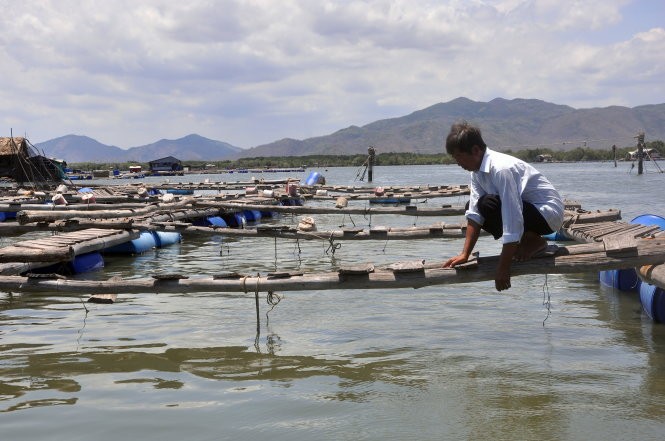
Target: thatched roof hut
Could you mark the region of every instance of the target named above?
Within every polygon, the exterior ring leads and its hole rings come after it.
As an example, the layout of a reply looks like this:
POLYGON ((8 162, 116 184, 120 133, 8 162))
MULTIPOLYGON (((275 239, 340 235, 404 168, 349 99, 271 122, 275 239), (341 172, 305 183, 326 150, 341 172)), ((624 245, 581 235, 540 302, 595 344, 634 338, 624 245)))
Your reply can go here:
POLYGON ((27 144, 26 139, 22 137, 0 137, 0 158, 4 159, 4 158, 18 154, 27 157, 29 156, 29 152, 27 144))
POLYGON ((59 181, 63 178, 63 173, 56 161, 36 154, 27 139, 20 137, 0 137, 0 176, 11 178, 20 183, 31 182, 50 182, 59 181))

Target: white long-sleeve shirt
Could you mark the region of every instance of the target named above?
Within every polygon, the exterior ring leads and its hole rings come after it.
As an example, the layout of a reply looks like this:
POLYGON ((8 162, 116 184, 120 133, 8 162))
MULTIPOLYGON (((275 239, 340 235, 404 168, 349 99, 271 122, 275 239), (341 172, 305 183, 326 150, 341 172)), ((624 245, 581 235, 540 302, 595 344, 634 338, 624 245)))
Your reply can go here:
POLYGON ((479 170, 471 173, 471 190, 469 207, 465 214, 467 218, 483 226, 484 220, 478 209, 478 199, 485 194, 497 194, 501 200, 501 210, 503 225, 502 243, 508 243, 519 242, 524 231, 522 208, 522 200, 533 204, 538 210, 553 231, 557 231, 563 223, 564 205, 561 196, 547 179, 531 165, 517 158, 487 148, 481 164, 479 170))

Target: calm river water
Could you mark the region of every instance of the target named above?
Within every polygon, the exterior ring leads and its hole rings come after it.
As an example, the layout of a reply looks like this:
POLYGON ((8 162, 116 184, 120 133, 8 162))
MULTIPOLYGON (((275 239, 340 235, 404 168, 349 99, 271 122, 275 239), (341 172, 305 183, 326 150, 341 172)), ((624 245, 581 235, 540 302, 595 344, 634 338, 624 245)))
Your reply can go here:
MULTIPOLYGON (((283 299, 265 318, 270 306, 261 300, 262 328, 257 340, 253 294, 206 293, 122 295, 114 305, 85 305, 76 297, 0 293, 0 440, 17 440, 383 440, 661 440, 665 438, 665 325, 654 324, 641 311, 638 296, 600 286, 597 274, 517 276, 508 292, 496 293, 493 282, 382 291, 368 290, 282 293, 283 299), (551 299, 551 316, 542 302, 547 291, 551 299)), ((103 270, 77 277, 105 279, 116 275, 131 278, 162 272, 179 272, 195 277, 232 269, 253 275, 278 269, 333 270, 343 263, 368 261, 380 263, 417 259, 442 260, 460 251, 462 240, 344 242, 332 255, 327 243, 214 238, 185 239, 181 244, 135 257, 109 257, 103 270)), ((628 163, 541 164, 539 166, 566 198, 579 201, 585 209, 620 208, 626 221, 646 212, 665 216, 665 176, 647 163, 647 175, 637 176, 628 163)), ((374 185, 468 184, 468 174, 456 166, 376 167, 374 185)), ((344 225, 426 225, 440 220, 461 221, 461 217, 442 219, 381 216, 371 217, 314 216, 321 230, 344 225)), ((354 184, 357 168, 331 168, 323 172, 329 184, 354 184)), ((500 245, 486 236, 476 246, 483 256, 497 253, 500 245)), ((249 175, 189 176, 184 181, 248 179, 249 175)), ((465 198, 433 199, 427 204, 464 203, 465 198)), ((273 222, 298 223, 287 215, 273 222)), ((286 176, 270 174, 266 180, 286 176)))

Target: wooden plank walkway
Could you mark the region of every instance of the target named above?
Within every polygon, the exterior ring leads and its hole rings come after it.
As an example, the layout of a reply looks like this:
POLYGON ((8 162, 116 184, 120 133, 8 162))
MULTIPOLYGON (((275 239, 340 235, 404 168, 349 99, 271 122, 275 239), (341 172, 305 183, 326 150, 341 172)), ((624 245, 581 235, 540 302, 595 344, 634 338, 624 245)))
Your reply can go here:
POLYGON ((229 237, 262 237, 286 239, 320 240, 329 241, 370 240, 413 240, 439 238, 465 238, 466 224, 446 223, 441 222, 425 226, 405 227, 396 227, 376 226, 366 229, 358 227, 350 227, 337 230, 307 231, 299 231, 295 226, 279 225, 267 225, 240 229, 224 227, 205 227, 193 226, 187 223, 159 222, 154 222, 148 225, 135 224, 136 228, 179 232, 184 235, 223 235, 229 237))
MULTIPOLYGON (((102 281, 73 280, 62 278, 49 279, 17 276, 0 276, 0 290, 16 292, 46 292, 64 295, 89 294, 221 292, 255 293, 262 292, 303 291, 309 292, 334 289, 363 289, 416 288, 433 285, 441 285, 487 281, 494 279, 498 255, 480 259, 453 269, 441 269, 442 261, 428 264, 424 262, 404 263, 378 267, 367 265, 361 268, 340 269, 334 272, 306 273, 280 271, 262 276, 234 274, 222 274, 210 277, 192 277, 175 274, 157 274, 152 277, 137 279, 117 279, 102 281)), ((556 274, 592 272, 661 263, 665 262, 665 238, 636 239, 632 247, 620 249, 606 250, 604 243, 579 244, 558 248, 549 255, 524 262, 515 262, 511 271, 512 276, 531 274, 556 274)))
POLYGON ((412 191, 407 189, 391 191, 386 191, 381 195, 374 194, 373 190, 369 192, 352 192, 342 193, 325 190, 329 193, 325 195, 311 194, 303 194, 304 199, 321 200, 333 200, 342 196, 350 201, 355 200, 362 200, 373 201, 389 199, 391 198, 424 199, 469 195, 470 191, 468 187, 462 187, 458 186, 456 187, 444 188, 436 190, 424 190, 412 191))
MULTIPOLYGON (((461 185, 447 185, 391 186, 384 186, 383 189, 386 193, 401 193, 444 192, 448 191, 455 192, 465 192, 469 195, 469 185, 463 184, 461 185)), ((353 194, 374 194, 377 186, 350 186, 328 185, 313 185, 315 186, 300 185, 299 188, 302 193, 308 193, 312 194, 319 190, 325 190, 329 192, 353 194)))
POLYGON ((139 236, 139 231, 133 231, 89 228, 85 230, 54 235, 43 238, 23 241, 16 244, 0 248, 0 262, 59 262, 71 260, 78 255, 100 250, 135 239, 139 236))
POLYGON ((237 210, 257 210, 272 211, 281 213, 304 214, 346 214, 367 215, 388 214, 414 216, 445 216, 460 215, 464 214, 465 210, 464 206, 443 205, 439 207, 422 207, 410 205, 406 206, 384 207, 349 207, 337 208, 333 206, 288 206, 257 204, 248 204, 236 202, 216 202, 204 200, 197 202, 197 206, 222 208, 228 211, 237 210))

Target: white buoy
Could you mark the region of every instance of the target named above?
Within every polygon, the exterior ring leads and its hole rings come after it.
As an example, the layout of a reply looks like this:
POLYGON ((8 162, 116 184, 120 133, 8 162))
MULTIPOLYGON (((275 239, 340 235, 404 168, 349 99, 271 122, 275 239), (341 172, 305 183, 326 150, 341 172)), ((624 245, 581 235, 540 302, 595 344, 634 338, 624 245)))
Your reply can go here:
POLYGON ((67 202, 64 197, 61 193, 56 193, 52 198, 53 203, 56 205, 67 205, 67 202))

